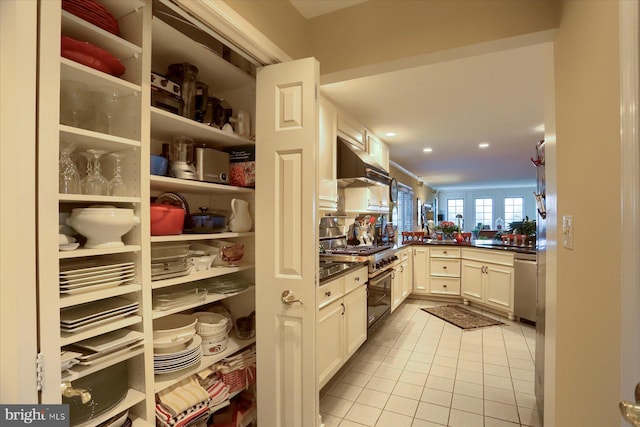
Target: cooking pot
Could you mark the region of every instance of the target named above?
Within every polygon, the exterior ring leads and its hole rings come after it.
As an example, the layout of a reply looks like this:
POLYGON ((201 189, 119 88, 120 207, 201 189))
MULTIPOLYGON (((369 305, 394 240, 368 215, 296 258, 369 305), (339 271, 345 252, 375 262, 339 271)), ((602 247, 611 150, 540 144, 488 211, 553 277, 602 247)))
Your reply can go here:
POLYGON ((128 390, 128 376, 126 363, 119 363, 71 382, 65 382, 61 383, 62 403, 69 405, 70 413, 70 425, 74 426, 95 418, 112 409, 124 399, 128 390))
POLYGON ((174 235, 181 234, 183 230, 185 218, 185 210, 179 207, 166 204, 151 204, 150 209, 150 227, 151 235, 174 235))
POLYGON ((215 233, 224 231, 226 228, 226 215, 218 212, 209 211, 207 207, 200 207, 200 213, 195 213, 187 215, 185 221, 185 227, 184 231, 187 233, 215 233))

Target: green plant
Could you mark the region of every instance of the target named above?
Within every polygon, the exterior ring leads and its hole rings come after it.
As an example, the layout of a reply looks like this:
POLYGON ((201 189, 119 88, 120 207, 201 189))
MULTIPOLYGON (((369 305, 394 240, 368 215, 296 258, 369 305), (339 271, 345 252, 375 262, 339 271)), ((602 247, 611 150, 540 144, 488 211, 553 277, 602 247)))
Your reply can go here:
POLYGON ((518 234, 523 234, 529 236, 536 236, 536 221, 531 219, 530 221, 528 217, 524 217, 526 218, 522 221, 510 222, 509 227, 510 231, 513 232, 517 231, 518 234))

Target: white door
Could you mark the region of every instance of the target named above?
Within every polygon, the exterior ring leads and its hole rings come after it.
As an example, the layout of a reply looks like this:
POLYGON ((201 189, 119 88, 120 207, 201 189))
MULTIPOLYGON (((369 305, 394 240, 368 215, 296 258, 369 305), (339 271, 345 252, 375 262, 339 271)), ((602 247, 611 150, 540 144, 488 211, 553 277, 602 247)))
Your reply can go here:
POLYGON ((317 92, 319 77, 319 63, 312 58, 263 67, 257 72, 256 141, 256 237, 256 317, 257 355, 258 421, 261 427, 296 427, 316 425, 319 413, 318 393, 315 374, 316 276, 318 265, 316 206, 317 181, 316 162, 318 142, 318 107, 317 92), (290 291, 290 303, 281 302, 281 297, 284 291, 290 291))

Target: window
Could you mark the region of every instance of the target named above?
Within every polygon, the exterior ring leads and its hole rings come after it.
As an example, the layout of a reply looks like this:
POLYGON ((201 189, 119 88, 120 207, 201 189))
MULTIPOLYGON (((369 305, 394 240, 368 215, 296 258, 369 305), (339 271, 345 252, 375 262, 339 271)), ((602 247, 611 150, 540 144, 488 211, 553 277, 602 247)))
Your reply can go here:
MULTIPOLYGON (((398 198, 397 215, 392 215, 392 222, 397 228, 397 233, 399 234, 404 231, 413 231, 414 221, 415 213, 414 215, 413 198, 414 193, 410 187, 400 184, 398 185, 398 198)), ((395 213, 397 209, 393 208, 393 213, 395 213)))
POLYGON ((523 208, 524 201, 524 197, 508 197, 504 199, 505 223, 508 226, 510 223, 515 222, 522 221, 524 217, 524 206, 523 208))
POLYGON ((482 226, 486 226, 490 229, 492 228, 493 218, 493 201, 490 197, 486 199, 475 199, 475 221, 477 225, 482 223, 482 226))
MULTIPOLYGON (((447 221, 453 222, 454 224, 458 225, 458 221, 456 217, 458 215, 463 215, 464 211, 464 199, 460 198, 461 199, 447 199, 447 221)), ((460 225, 464 230, 464 224, 463 219, 460 223, 460 225)))

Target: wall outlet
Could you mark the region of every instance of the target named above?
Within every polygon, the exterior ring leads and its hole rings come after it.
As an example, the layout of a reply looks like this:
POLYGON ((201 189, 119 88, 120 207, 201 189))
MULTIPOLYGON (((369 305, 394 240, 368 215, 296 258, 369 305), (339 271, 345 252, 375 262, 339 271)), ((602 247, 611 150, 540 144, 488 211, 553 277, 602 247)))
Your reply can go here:
POLYGON ((573 219, 571 214, 563 216, 562 224, 563 242, 563 246, 568 249, 573 249, 573 219))

